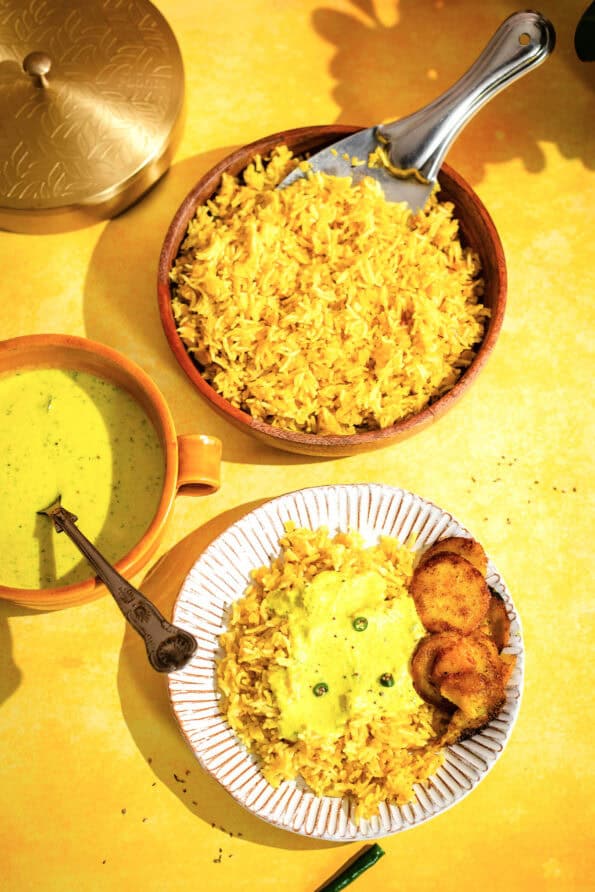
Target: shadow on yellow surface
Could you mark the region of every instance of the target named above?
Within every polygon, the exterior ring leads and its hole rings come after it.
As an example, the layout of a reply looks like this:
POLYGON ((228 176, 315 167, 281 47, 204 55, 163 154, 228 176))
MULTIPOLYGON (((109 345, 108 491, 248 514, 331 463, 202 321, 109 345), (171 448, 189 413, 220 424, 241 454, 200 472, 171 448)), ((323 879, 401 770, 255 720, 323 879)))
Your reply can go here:
MULTIPOLYGON (((402 0, 395 2, 392 17, 380 18, 372 0, 350 0, 345 12, 320 6, 312 15, 313 28, 335 49, 329 70, 337 82, 333 95, 340 108, 337 122, 370 126, 384 120, 396 119, 417 111, 453 84, 476 59, 500 23, 512 13, 524 8, 522 3, 508 0, 479 4, 474 0, 402 0)), ((542 0, 536 8, 552 21, 557 35, 556 48, 544 65, 522 78, 485 106, 454 143, 447 160, 456 168, 460 164, 465 176, 474 184, 483 179, 485 166, 520 159, 526 170, 537 173, 547 166, 541 142, 555 143, 564 158, 578 158, 588 169, 595 169, 595 141, 585 137, 591 125, 595 68, 579 61, 574 48, 574 33, 587 0, 542 0), (574 90, 568 91, 569 69, 574 90)))
MULTIPOLYGON (((123 714, 134 740, 156 776, 199 819, 233 836, 276 847, 296 849, 319 849, 335 844, 306 838, 274 828, 244 810, 215 780, 202 770, 180 732, 169 701, 166 678, 150 668, 143 642, 128 625, 121 651, 118 678, 118 685, 123 714)), ((174 602, 186 576, 199 556, 210 543, 231 524, 260 505, 263 501, 255 501, 224 512, 186 537, 159 560, 142 582, 141 588, 166 617, 171 617, 174 602)))
POLYGON ((4 702, 10 698, 20 685, 22 674, 20 668, 15 664, 12 648, 12 637, 8 621, 9 617, 33 612, 8 603, 0 603, 0 709, 4 702))

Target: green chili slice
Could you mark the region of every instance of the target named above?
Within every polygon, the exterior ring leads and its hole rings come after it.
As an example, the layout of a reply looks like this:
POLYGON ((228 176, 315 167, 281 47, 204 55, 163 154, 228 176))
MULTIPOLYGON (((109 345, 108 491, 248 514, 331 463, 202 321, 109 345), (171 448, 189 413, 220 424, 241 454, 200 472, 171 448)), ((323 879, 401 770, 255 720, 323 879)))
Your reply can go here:
POLYGON ((350 884, 364 872, 375 864, 385 853, 383 849, 377 844, 373 844, 362 851, 360 855, 350 862, 336 875, 324 885, 317 890, 317 892, 338 892, 350 884))
POLYGON ((368 620, 362 616, 358 616, 353 620, 352 625, 355 630, 359 632, 363 631, 367 628, 368 624, 368 620))
POLYGON ((328 685, 324 682, 320 682, 313 687, 313 692, 315 696, 319 697, 327 693, 329 689, 328 685))
POLYGON ((380 676, 380 684, 385 687, 390 687, 394 686, 394 676, 390 673, 385 673, 380 676))

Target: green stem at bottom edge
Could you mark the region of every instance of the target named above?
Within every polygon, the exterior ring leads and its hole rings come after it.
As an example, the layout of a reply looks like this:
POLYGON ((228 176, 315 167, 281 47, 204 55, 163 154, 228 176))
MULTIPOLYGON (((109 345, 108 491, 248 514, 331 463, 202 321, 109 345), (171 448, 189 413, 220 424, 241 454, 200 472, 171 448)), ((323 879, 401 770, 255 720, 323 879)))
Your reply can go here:
POLYGON ((347 864, 342 870, 324 885, 318 888, 317 892, 338 892, 348 886, 364 872, 375 864, 386 852, 376 843, 366 849, 358 856, 347 864))

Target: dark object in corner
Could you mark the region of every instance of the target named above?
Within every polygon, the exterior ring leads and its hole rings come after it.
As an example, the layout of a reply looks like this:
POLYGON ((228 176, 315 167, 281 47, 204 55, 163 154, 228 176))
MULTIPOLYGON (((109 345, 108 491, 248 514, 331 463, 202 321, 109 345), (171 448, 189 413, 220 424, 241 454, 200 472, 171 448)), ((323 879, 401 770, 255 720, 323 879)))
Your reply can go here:
POLYGON ((383 850, 376 842, 366 848, 354 859, 350 859, 348 863, 323 886, 318 888, 318 892, 338 892, 348 886, 364 872, 372 866, 385 854, 383 850))
POLYGON ((576 29, 574 41, 575 49, 579 59, 584 62, 588 62, 595 61, 595 3, 592 3, 584 13, 579 21, 576 29))

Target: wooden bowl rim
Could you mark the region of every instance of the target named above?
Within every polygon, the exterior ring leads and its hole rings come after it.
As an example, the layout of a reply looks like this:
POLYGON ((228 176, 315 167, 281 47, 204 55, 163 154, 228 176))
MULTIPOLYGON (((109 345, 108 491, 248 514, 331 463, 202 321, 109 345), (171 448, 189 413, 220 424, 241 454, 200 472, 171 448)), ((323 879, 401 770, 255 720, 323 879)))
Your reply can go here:
POLYGON ((228 402, 206 381, 183 344, 177 332, 171 304, 170 271, 190 222, 198 206, 214 194, 224 172, 238 173, 257 154, 267 154, 277 145, 288 144, 291 149, 295 143, 319 140, 318 148, 361 130, 361 127, 349 125, 316 125, 277 132, 235 149, 204 174, 187 194, 171 222, 164 239, 158 265, 158 306, 164 332, 177 361, 202 396, 208 400, 218 412, 246 431, 257 434, 274 445, 309 449, 321 455, 338 450, 345 451, 385 444, 404 438, 445 413, 472 384, 493 350, 502 325, 506 303, 507 277, 505 257, 500 237, 488 211, 469 183, 447 163, 442 164, 438 181, 445 179, 472 199, 494 251, 494 267, 499 278, 497 303, 491 314, 486 331, 472 362, 450 390, 416 414, 407 417, 386 428, 347 435, 321 435, 283 429, 257 419, 228 402))

